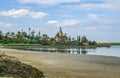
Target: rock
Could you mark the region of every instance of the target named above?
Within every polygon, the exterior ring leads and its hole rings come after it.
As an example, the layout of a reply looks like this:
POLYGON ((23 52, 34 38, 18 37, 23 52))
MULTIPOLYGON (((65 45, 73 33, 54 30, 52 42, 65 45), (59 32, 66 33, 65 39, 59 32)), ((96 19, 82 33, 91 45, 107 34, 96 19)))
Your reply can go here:
POLYGON ((30 65, 24 64, 26 63, 22 63, 18 60, 14 58, 16 57, 11 58, 13 57, 9 56, 3 55, 4 56, 0 55, 0 76, 3 76, 4 78, 4 76, 17 78, 21 77, 19 78, 44 78, 43 72, 35 68, 30 65))

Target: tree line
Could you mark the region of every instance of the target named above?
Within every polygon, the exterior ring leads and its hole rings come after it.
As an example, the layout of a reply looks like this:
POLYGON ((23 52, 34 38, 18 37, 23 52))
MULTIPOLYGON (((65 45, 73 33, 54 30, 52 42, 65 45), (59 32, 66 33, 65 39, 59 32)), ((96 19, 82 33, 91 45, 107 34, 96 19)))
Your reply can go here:
POLYGON ((86 38, 86 36, 77 36, 76 40, 75 38, 67 37, 66 35, 66 39, 67 40, 63 41, 56 42, 55 37, 50 37, 46 34, 41 34, 40 31, 35 34, 35 31, 33 30, 30 29, 32 28, 28 28, 29 33, 28 31, 28 33, 22 29, 20 30, 22 31, 18 31, 15 33, 16 32, 12 32, 2 33, 4 32, 0 31, 0 43, 5 44, 9 44, 10 43, 15 44, 13 43, 18 44, 33 44, 48 45, 96 45, 96 42, 95 41, 91 41, 86 38))

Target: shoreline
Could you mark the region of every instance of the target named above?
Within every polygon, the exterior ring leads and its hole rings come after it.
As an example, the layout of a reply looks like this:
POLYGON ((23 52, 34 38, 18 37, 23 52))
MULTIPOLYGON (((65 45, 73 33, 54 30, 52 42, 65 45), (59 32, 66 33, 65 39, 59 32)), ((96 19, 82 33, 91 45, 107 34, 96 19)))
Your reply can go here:
POLYGON ((15 49, 19 49, 32 48, 95 48, 104 47, 108 47, 108 48, 112 46, 113 45, 57 45, 49 46, 45 45, 47 46, 39 45, 4 45, 1 47, 6 48, 15 49))
POLYGON ((120 76, 120 70, 120 57, 109 56, 89 55, 80 55, 57 53, 47 53, 43 52, 29 51, 24 50, 8 49, 1 49, 1 52, 5 53, 6 55, 13 56, 17 57, 20 61, 31 65, 41 70, 45 74, 46 78, 119 78, 120 76))

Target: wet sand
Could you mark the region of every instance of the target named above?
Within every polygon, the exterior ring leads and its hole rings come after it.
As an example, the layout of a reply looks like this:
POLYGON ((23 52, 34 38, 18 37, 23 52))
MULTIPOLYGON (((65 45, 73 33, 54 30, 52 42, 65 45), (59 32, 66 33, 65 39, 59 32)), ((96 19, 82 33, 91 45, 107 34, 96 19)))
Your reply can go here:
POLYGON ((43 74, 47 77, 45 78, 120 78, 120 57, 101 56, 89 55, 77 55, 71 54, 55 53, 47 53, 43 52, 29 51, 20 50, 10 49, 2 49, 1 52, 6 54, 7 55, 14 56, 18 58, 19 60, 23 62, 31 65, 39 69, 45 73, 43 74))

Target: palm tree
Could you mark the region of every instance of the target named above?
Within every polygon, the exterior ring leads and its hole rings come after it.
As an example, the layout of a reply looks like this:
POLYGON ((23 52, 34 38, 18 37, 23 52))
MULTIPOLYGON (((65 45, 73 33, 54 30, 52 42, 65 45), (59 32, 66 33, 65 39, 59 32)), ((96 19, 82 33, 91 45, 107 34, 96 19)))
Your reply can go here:
POLYGON ((41 35, 40 30, 38 33, 39 38, 41 35))
POLYGON ((34 29, 31 33, 32 37, 34 37, 35 32, 34 29))
POLYGON ((16 35, 18 37, 16 38, 21 38, 22 36, 20 31, 18 31, 16 35))
POLYGON ((15 36, 15 33, 13 32, 10 33, 12 34, 10 35, 15 36))
POLYGON ((8 32, 7 31, 6 36, 9 36, 10 34, 10 32, 8 32))
POLYGON ((30 35, 31 28, 28 28, 29 32, 29 37, 30 35))

